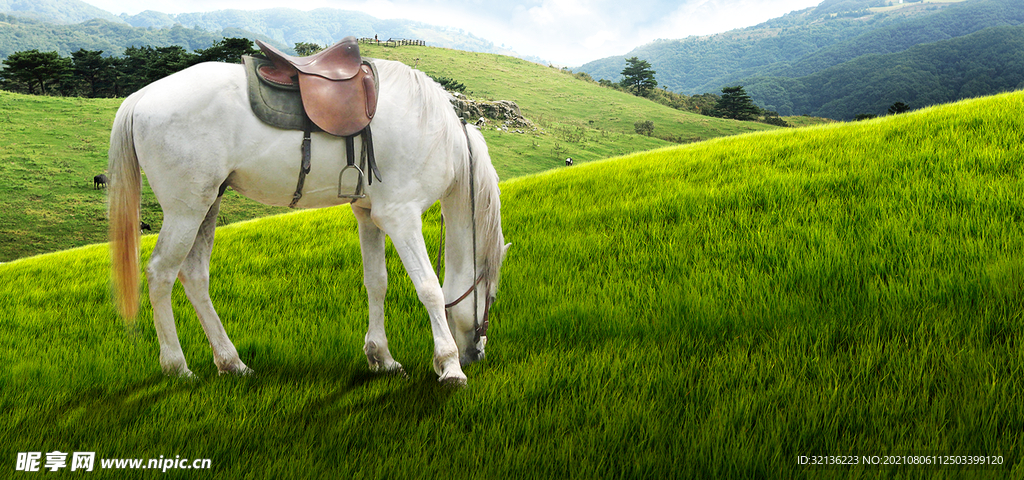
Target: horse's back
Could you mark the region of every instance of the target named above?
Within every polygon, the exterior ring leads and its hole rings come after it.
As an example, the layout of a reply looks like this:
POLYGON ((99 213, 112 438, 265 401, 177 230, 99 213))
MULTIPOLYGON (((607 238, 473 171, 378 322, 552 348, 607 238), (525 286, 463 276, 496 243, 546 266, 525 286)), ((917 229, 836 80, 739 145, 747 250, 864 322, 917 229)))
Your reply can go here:
MULTIPOLYGON (((278 129, 259 121, 250 108, 245 69, 239 64, 202 63, 152 83, 135 95, 142 95, 134 109, 134 125, 140 164, 160 198, 158 183, 168 184, 166 198, 174 198, 178 192, 202 190, 207 197, 225 183, 249 198, 271 205, 288 205, 296 189, 302 131, 278 129)), ((367 207, 381 200, 388 202, 408 202, 410 198, 423 199, 424 209, 447 189, 453 178, 452 157, 465 153, 465 137, 444 91, 424 76, 399 62, 379 61, 381 98, 372 125, 375 153, 383 181, 366 187, 368 198, 358 202, 367 207)), ((338 198, 340 171, 345 161, 344 139, 326 134, 313 133, 311 171, 306 178, 300 208, 326 207, 348 202, 338 198)), ((345 185, 345 190, 354 190, 354 186, 345 185)))

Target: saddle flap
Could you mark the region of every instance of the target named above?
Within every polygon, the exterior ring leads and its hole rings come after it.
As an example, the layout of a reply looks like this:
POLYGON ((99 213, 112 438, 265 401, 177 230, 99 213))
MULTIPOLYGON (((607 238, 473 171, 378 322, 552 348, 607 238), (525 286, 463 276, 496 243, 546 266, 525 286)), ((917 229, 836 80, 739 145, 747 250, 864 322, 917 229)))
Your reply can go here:
POLYGON ((320 76, 299 74, 299 88, 302 93, 302 102, 306 113, 313 123, 326 132, 338 136, 348 136, 353 135, 364 129, 372 120, 376 106, 376 93, 373 88, 372 75, 365 75, 362 80, 340 81, 330 80, 320 76))

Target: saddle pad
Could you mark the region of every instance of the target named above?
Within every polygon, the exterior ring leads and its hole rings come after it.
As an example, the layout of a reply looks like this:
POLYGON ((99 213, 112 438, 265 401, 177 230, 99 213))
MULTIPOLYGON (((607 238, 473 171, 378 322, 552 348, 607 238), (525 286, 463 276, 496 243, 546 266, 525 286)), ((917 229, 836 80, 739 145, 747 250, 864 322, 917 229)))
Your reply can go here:
MULTIPOLYGON (((297 85, 286 86, 273 84, 263 81, 257 72, 260 67, 273 64, 269 60, 250 56, 242 56, 247 79, 248 93, 251 107, 255 115, 263 122, 278 128, 294 130, 303 130, 306 122, 306 115, 297 85)), ((315 132, 320 130, 314 126, 315 132)))

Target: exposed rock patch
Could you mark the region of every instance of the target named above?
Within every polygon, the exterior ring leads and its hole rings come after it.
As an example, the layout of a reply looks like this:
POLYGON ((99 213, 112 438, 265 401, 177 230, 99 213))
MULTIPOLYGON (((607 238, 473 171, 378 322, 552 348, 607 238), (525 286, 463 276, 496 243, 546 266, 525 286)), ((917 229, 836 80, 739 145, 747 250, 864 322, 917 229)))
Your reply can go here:
POLYGON ((536 128, 533 123, 524 118, 518 105, 514 101, 504 100, 489 102, 472 100, 460 94, 455 94, 452 103, 458 115, 469 123, 475 124, 482 127, 496 123, 499 130, 512 131, 519 133, 526 133, 522 130, 535 130, 536 128))

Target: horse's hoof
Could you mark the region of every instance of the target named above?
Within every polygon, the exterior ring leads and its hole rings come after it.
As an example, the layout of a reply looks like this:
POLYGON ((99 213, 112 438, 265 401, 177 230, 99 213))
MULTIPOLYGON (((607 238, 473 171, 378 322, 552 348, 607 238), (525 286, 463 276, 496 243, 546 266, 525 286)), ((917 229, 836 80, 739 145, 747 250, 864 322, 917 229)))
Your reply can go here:
POLYGON ((456 388, 464 388, 467 384, 467 378, 464 376, 451 376, 449 377, 445 377, 439 378, 439 382, 443 385, 447 387, 456 388))
POLYGON ((199 378, 191 371, 187 369, 183 370, 172 373, 165 372, 165 376, 170 378, 192 382, 198 381, 199 378))
POLYGON ((248 376, 252 376, 256 372, 239 361, 239 364, 230 366, 224 369, 218 369, 218 375, 230 374, 243 377, 248 376))
POLYGON ((162 368, 163 374, 168 377, 187 378, 195 378, 193 372, 184 365, 180 365, 178 366, 166 366, 162 368))
POLYGON ((370 363, 369 366, 371 372, 396 376, 400 376, 404 378, 409 378, 401 363, 393 361, 388 362, 370 363))
POLYGON ((409 379, 408 375, 402 366, 396 362, 394 366, 381 370, 388 375, 400 377, 404 379, 409 379))

